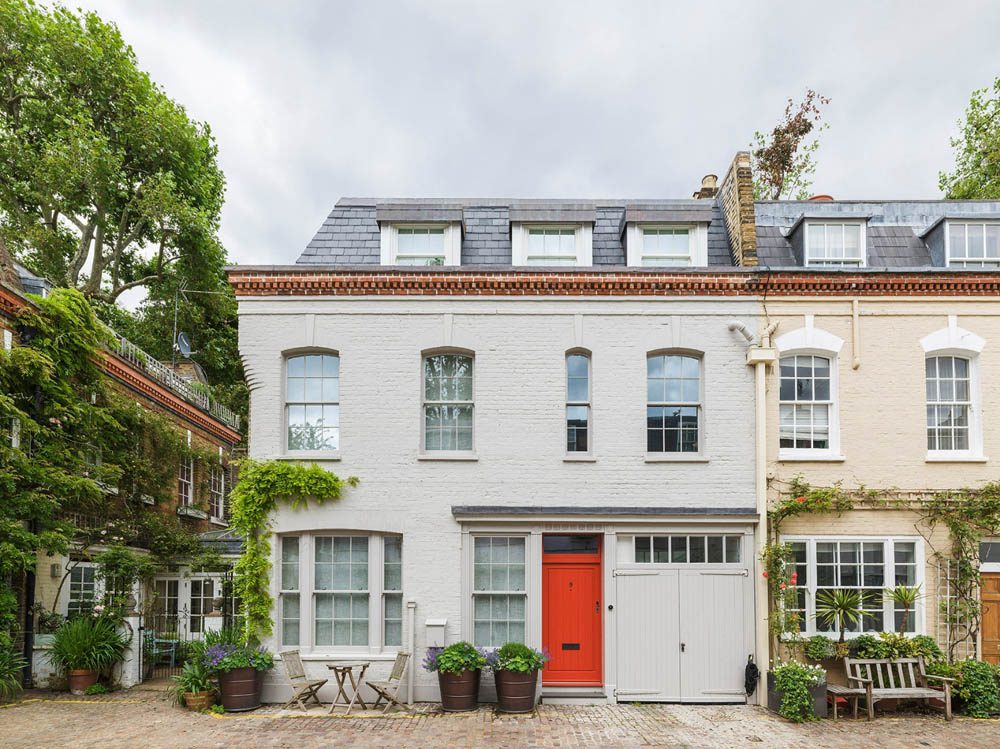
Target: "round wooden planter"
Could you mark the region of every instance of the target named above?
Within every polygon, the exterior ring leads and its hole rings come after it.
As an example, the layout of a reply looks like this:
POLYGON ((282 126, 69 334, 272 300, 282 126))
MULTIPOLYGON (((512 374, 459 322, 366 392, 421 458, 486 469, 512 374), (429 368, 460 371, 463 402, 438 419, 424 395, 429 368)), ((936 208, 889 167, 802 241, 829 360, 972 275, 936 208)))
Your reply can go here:
POLYGON ((67 679, 69 688, 72 694, 79 695, 83 695, 86 689, 98 682, 98 672, 93 670, 85 669, 79 669, 77 670, 69 670, 67 673, 67 679))
POLYGON ((221 698, 221 703, 227 712, 239 712, 252 710, 260 707, 263 681, 263 673, 251 667, 245 667, 219 673, 219 683, 221 698))
POLYGON ((478 696, 480 681, 480 670, 466 671, 458 674, 438 672, 442 706, 443 710, 447 712, 461 712, 477 710, 478 704, 478 696))
POLYGON ((184 702, 189 709, 198 711, 207 709, 214 704, 214 694, 210 691, 205 692, 191 693, 184 693, 184 702))
POLYGON ((498 702, 497 706, 500 711, 510 713, 528 713, 534 710, 538 671, 534 670, 527 672, 502 670, 494 672, 498 702))

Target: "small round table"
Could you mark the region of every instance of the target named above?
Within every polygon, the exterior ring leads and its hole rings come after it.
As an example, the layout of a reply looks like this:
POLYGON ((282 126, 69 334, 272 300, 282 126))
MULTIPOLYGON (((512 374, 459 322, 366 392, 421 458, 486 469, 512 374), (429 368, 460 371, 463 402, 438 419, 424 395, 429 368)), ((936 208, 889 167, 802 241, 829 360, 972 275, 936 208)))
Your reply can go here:
POLYGON ((359 694, 359 690, 364 678, 365 672, 371 663, 362 661, 340 662, 327 665, 328 669, 333 673, 339 691, 328 709, 328 714, 332 714, 336 707, 347 707, 345 714, 349 714, 356 702, 364 709, 368 709, 367 705, 359 694), (345 687, 349 679, 352 693, 348 698, 345 687), (360 669, 356 680, 354 674, 354 669, 360 669))

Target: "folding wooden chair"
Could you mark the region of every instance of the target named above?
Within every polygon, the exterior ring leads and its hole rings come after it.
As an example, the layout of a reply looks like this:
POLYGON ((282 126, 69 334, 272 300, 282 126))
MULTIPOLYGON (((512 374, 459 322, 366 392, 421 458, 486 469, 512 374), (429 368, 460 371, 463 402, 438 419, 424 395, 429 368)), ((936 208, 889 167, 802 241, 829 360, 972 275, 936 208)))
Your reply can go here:
POLYGON ((398 652, 388 680, 382 680, 366 681, 367 686, 377 693, 378 698, 371 708, 376 709, 384 698, 387 703, 382 714, 387 714, 393 705, 397 705, 407 711, 411 708, 396 698, 411 655, 406 652, 398 652))
POLYGON ((304 712, 308 709, 306 704, 311 698, 317 705, 322 705, 317 694, 319 689, 328 682, 327 678, 315 680, 307 679, 303 665, 300 658, 299 651, 294 650, 281 653, 280 655, 293 690, 293 694, 290 700, 286 702, 282 709, 287 709, 296 703, 304 712))

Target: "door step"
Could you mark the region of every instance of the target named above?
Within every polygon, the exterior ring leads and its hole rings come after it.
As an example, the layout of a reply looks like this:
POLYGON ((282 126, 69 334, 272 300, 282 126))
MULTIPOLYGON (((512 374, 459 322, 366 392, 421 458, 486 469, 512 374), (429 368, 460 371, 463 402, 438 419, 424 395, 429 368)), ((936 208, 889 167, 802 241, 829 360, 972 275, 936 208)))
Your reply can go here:
POLYGON ((608 702, 604 687, 550 687, 542 686, 541 703, 555 705, 593 705, 604 704, 608 702))

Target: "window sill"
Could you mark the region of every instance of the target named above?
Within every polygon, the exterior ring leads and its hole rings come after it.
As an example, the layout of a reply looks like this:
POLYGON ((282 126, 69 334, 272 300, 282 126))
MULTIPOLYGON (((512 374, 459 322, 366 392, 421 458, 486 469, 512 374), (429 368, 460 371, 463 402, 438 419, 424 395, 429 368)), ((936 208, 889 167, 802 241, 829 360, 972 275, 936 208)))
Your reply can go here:
POLYGON ((205 512, 194 507, 186 506, 181 506, 177 508, 177 516, 188 517, 204 520, 208 518, 208 514, 205 512))
POLYGON ((579 454, 566 454, 563 459, 563 462, 580 463, 596 463, 597 459, 595 456, 585 453, 579 454))
POLYGON ((644 459, 645 463, 706 463, 710 462, 710 457, 703 455, 694 453, 684 454, 686 453, 670 454, 655 454, 647 453, 644 459))
POLYGON ((228 523, 223 519, 213 517, 209 519, 210 523, 217 526, 224 527, 228 527, 228 523))
POLYGON ((478 461, 478 454, 470 452, 451 452, 443 451, 439 453, 421 453, 417 456, 418 461, 442 461, 465 462, 473 462, 478 461))
POLYGON ((396 656, 396 651, 389 651, 377 653, 369 653, 354 651, 342 651, 320 652, 301 652, 300 656, 303 661, 314 662, 355 662, 360 661, 383 662, 383 661, 390 662, 395 660, 396 656))
POLYGON ((945 453, 937 454, 928 452, 924 462, 933 463, 987 463, 990 459, 986 456, 956 453, 945 453))
POLYGON ((784 451, 779 451, 778 462, 846 462, 846 457, 842 455, 831 453, 799 453, 784 451))
POLYGON ((341 453, 338 449, 337 451, 316 451, 290 452, 275 456, 273 460, 284 461, 306 460, 321 461, 341 461, 341 453))

